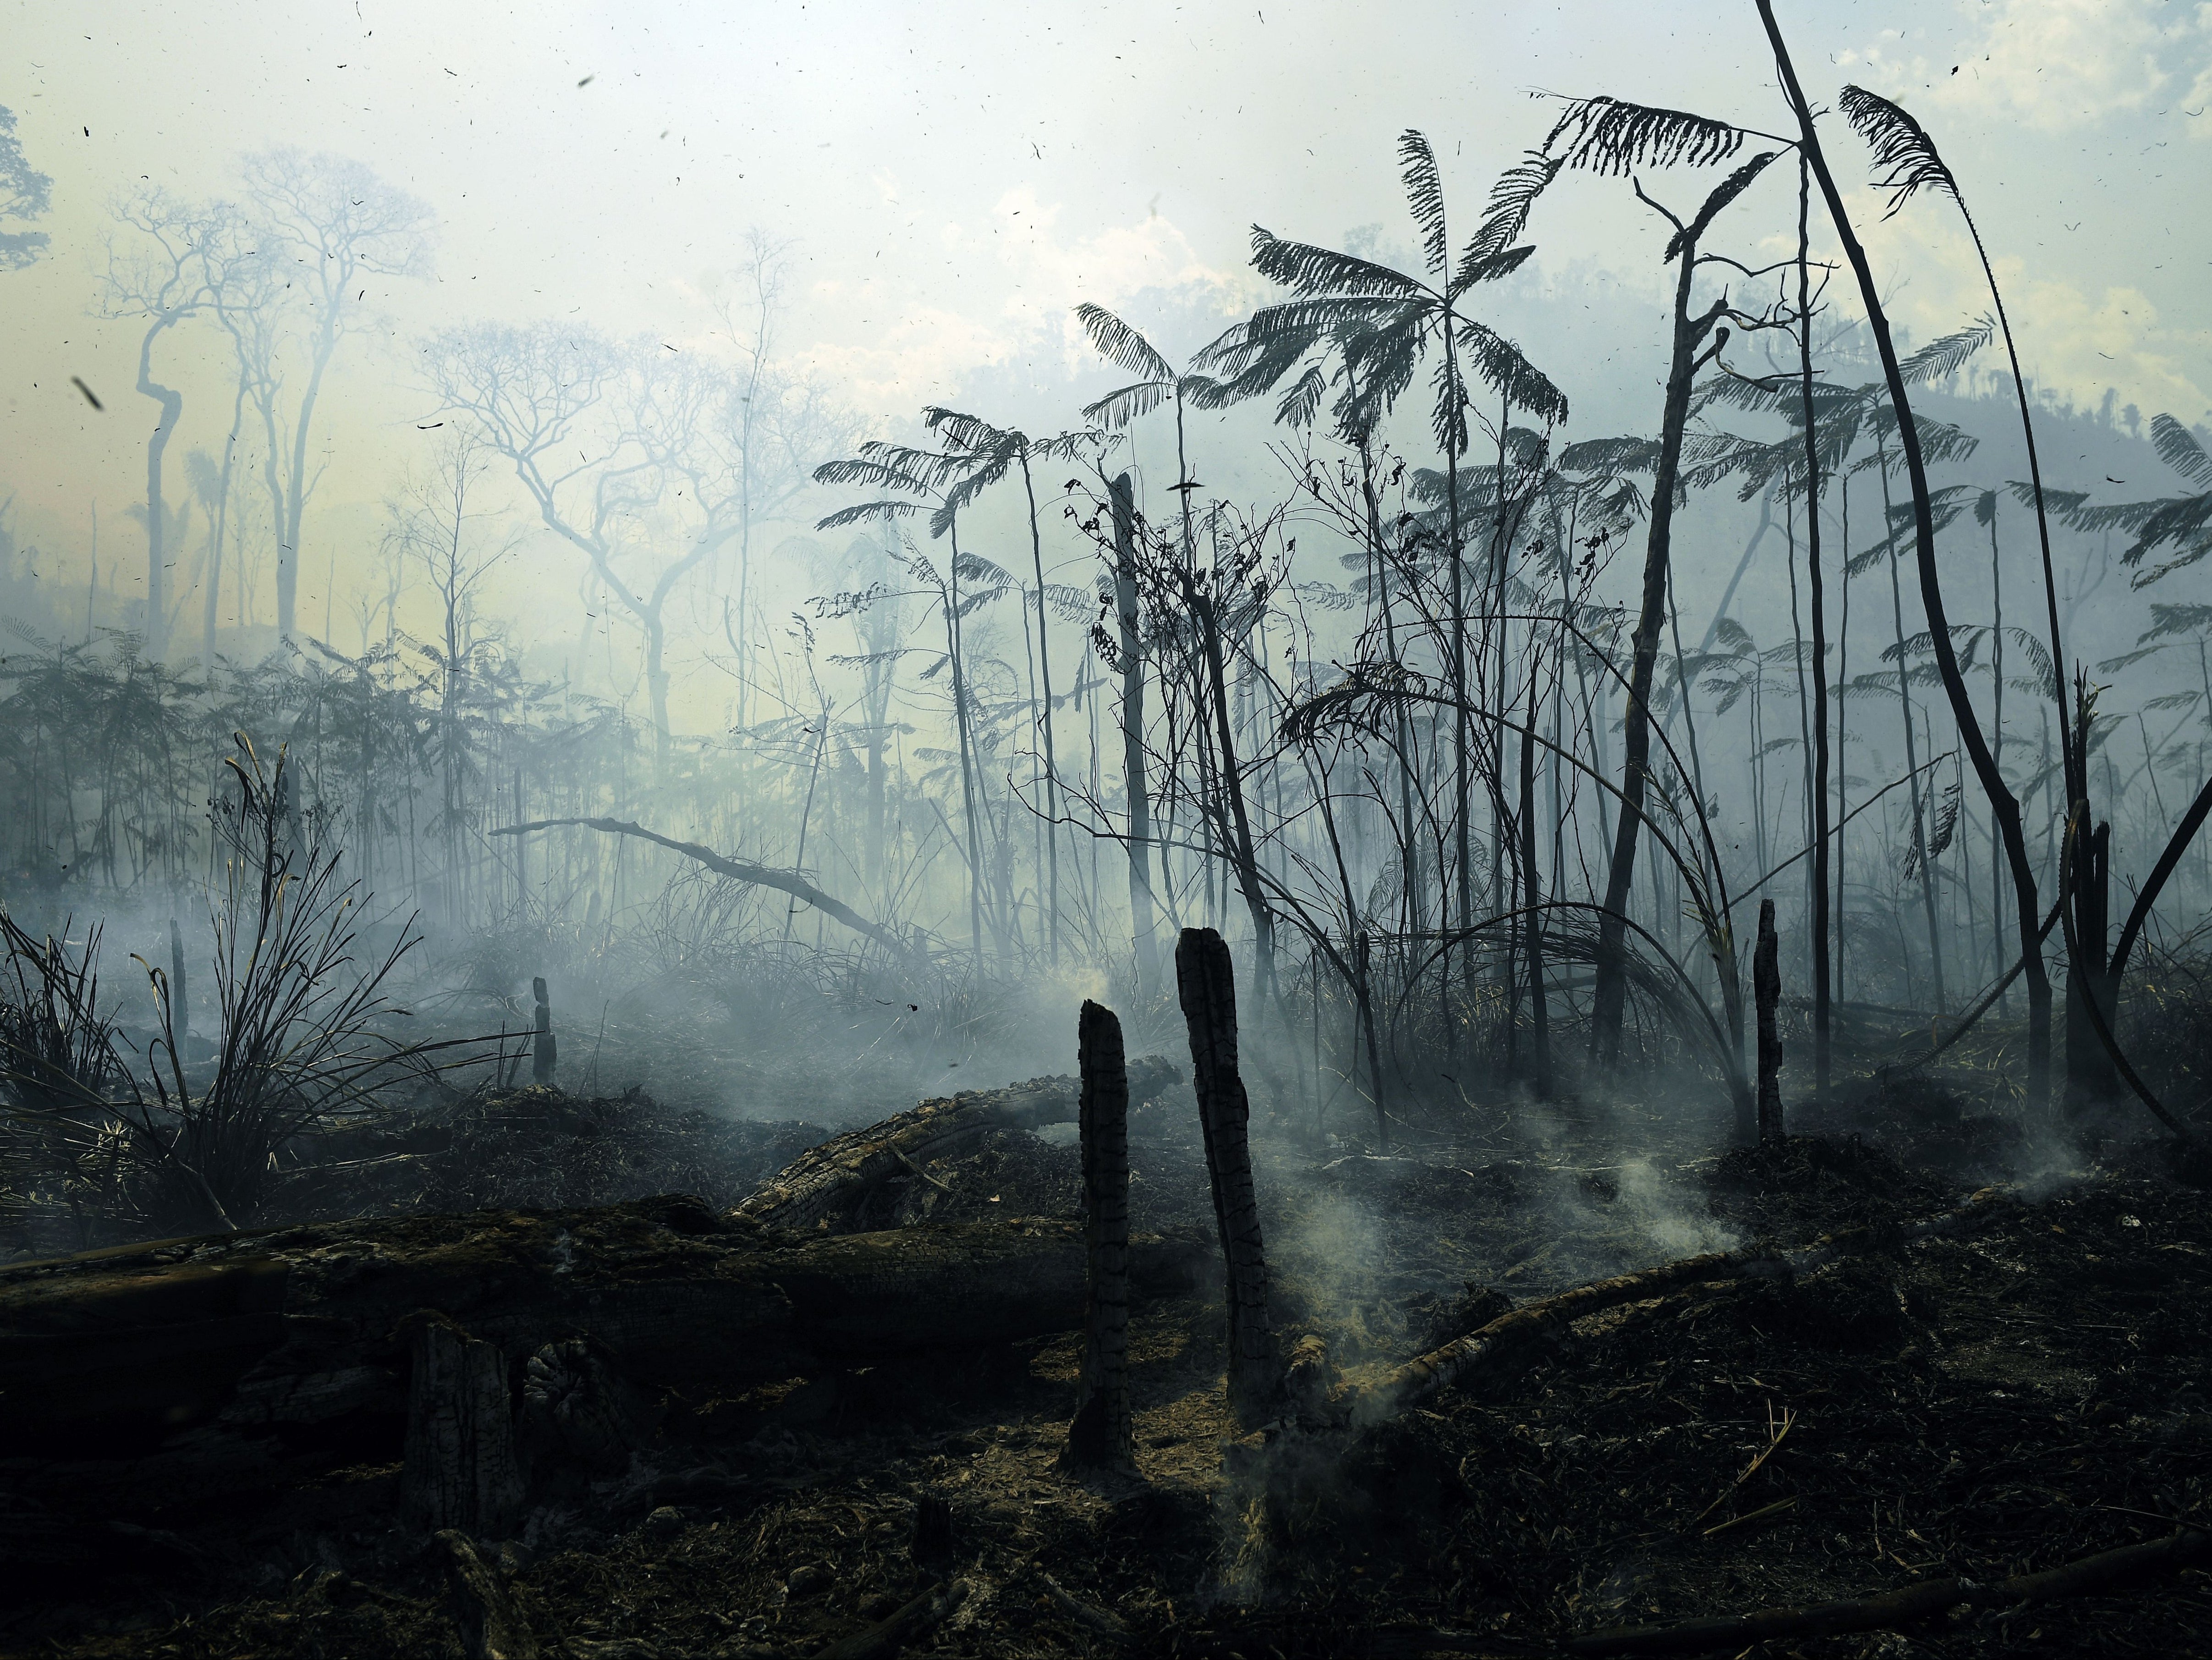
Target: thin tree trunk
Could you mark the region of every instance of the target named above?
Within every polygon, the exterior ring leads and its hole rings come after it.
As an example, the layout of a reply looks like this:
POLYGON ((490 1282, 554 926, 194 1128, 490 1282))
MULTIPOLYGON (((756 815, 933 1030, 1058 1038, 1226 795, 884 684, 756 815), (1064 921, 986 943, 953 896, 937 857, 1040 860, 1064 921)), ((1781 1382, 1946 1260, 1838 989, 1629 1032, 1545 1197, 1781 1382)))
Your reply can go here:
POLYGON ((1797 329, 1806 455, 1807 533, 1809 617, 1812 635, 1813 707, 1808 797, 1813 841, 1812 900, 1813 1027, 1815 1095, 1825 1101, 1831 1082, 1833 988, 1830 970, 1828 786, 1831 765, 1826 723, 1827 689, 1823 575, 1820 563, 1819 449, 1811 351, 1812 301, 1809 283, 1809 169, 1800 155, 1797 329))
POLYGON ((2047 1103, 2050 1079, 2051 988, 2040 952, 2034 875, 2027 857, 2019 804, 2006 786, 1978 721, 1953 648, 1936 559, 1931 502, 1921 446, 1879 287, 1821 149, 1811 110, 1773 15, 1772 0, 1756 0, 1789 100, 1799 123, 1803 148, 1855 276, 1884 370, 1912 491, 1917 563, 1936 659, 1962 742, 1996 817, 2014 877, 2023 954, 2027 958, 2030 1012, 2028 1098, 2032 1110, 2047 1103))
POLYGON ((1523 913, 1522 922, 1531 1015, 1531 1081, 1538 1100, 1548 1099, 1552 1092, 1552 1071, 1541 921, 1542 888, 1536 864, 1536 812, 1534 795, 1534 763, 1537 684, 1534 672, 1529 677, 1528 714, 1520 745, 1520 844, 1523 913))
POLYGON ((1632 637, 1620 801, 1598 943, 1591 1043, 1592 1060, 1608 1067, 1619 1060, 1626 993, 1624 920, 1633 882, 1633 869, 1647 785, 1650 739, 1649 700, 1666 611, 1672 525, 1680 457, 1700 344, 1722 313, 1719 303, 1698 318, 1688 310, 1696 264, 1696 244, 1686 239, 1674 302, 1673 350, 1652 496, 1639 618, 1632 637))
POLYGON ((1130 476, 1123 471, 1109 484, 1115 549, 1115 593, 1121 660, 1122 704, 1121 715, 1127 822, 1126 839, 1132 931, 1140 994, 1148 999, 1158 993, 1160 977, 1149 853, 1151 829, 1146 778, 1144 677, 1134 541, 1134 507, 1130 476))

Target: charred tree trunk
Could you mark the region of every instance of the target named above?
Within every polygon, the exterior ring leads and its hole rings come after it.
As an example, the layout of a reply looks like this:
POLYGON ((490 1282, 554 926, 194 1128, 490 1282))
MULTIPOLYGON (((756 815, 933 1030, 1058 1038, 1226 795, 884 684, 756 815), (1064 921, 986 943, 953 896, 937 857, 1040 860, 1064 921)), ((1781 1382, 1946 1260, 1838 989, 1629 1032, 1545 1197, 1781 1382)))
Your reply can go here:
POLYGON ((410 1525, 431 1533, 452 1529, 473 1536, 506 1537, 518 1520, 523 1494, 514 1450, 514 1423, 504 1357, 495 1345, 476 1339, 442 1315, 430 1314, 415 1323, 401 1494, 403 1511, 410 1525))
POLYGON ((174 1032, 179 1036, 190 1033, 191 1026, 185 954, 179 923, 175 917, 169 919, 171 966, 169 1000, 174 1032))
MULTIPOLYGON (((1811 106, 1797 77, 1769 0, 1756 0, 1784 92, 1800 127, 1802 154, 1814 175, 1859 289, 1893 410, 1912 497, 1916 564, 1934 657, 1962 742, 1990 804, 2012 873, 2029 1004, 2028 1098, 2032 1111, 2048 1105, 2051 988, 2039 949, 2038 890, 2027 852, 2020 804, 2005 782, 1974 709, 1956 655, 1941 587, 1931 500, 1921 443, 1879 286, 1820 145, 1811 106)), ((2053 654, 2054 674, 2063 661, 2053 654)))
POLYGON ((1520 854, 1523 915, 1521 924, 1526 952, 1526 970, 1531 1011, 1531 1084, 1537 1100, 1549 1099, 1552 1091, 1552 1065, 1543 952, 1541 887, 1538 871, 1534 787, 1536 684, 1534 674, 1530 678, 1528 723, 1522 733, 1520 760, 1520 854))
POLYGON ((555 1085, 557 1058, 556 1041, 551 1031, 547 982, 541 976, 533 979, 532 987, 534 1001, 533 1083, 539 1086, 550 1087, 555 1085))
POLYGON ((2066 1109, 2076 1114, 2123 1093, 2119 1079, 2084 1003, 2093 998, 2108 1031, 2117 1027, 2117 984, 2110 963, 2110 824, 2103 822, 2087 836, 2075 837, 2073 881, 2077 886, 2073 899, 2080 954, 2069 963, 2065 1011, 2066 1109))
POLYGON ((1228 1383, 1231 1405, 1241 1421, 1258 1422, 1279 1393, 1279 1379, 1269 1323, 1267 1275, 1248 1144, 1249 1101, 1238 1067, 1234 974, 1229 947, 1216 930, 1184 928, 1176 951, 1179 1000, 1188 1023, 1194 1063, 1194 1085, 1199 1106, 1218 1228, 1227 1272, 1228 1383))
POLYGON ((1079 1016, 1079 1057, 1082 1080, 1079 1116, 1088 1279, 1085 1350, 1076 1409, 1063 1456, 1067 1465, 1133 1470, 1133 1432, 1127 1384, 1128 1296, 1128 1171, 1127 1118, 1130 1091, 1120 1023, 1112 1011, 1086 1000, 1079 1016))
POLYGON ((1626 923, 1649 775, 1650 742, 1650 697, 1667 606, 1672 524, 1679 488, 1680 465, 1696 372, 1711 355, 1699 350, 1725 311, 1724 298, 1697 315, 1689 309, 1698 255, 1695 236, 1685 236, 1678 254, 1681 262, 1674 302, 1672 358, 1664 404, 1660 453, 1656 465, 1639 616, 1632 640, 1620 801, 1600 930, 1593 998, 1591 1059, 1607 1067, 1618 1061, 1626 1003, 1626 923))
POLYGON ((1114 478, 1110 487, 1115 554, 1115 594, 1122 686, 1121 717, 1127 822, 1126 836, 1132 928, 1139 992, 1148 998, 1158 990, 1160 977, 1149 853, 1151 830, 1144 749, 1144 676, 1134 534, 1133 494, 1127 472, 1114 478))
POLYGON ((1758 1085, 1756 1135, 1759 1141, 1779 1138, 1784 1133, 1783 1110, 1778 1082, 1782 1050, 1778 1019, 1780 993, 1778 938, 1774 924, 1775 907, 1771 898, 1761 901, 1753 961, 1753 980, 1756 1012, 1758 1085))

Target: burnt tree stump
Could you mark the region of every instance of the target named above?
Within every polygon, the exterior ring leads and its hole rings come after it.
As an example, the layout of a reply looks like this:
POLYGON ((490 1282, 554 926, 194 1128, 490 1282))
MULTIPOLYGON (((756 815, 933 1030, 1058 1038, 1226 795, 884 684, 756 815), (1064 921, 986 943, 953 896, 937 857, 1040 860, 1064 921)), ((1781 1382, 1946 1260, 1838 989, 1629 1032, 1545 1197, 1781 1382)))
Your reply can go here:
POLYGON ((1241 1422, 1261 1422, 1279 1399, 1281 1381, 1269 1323, 1267 1274, 1248 1143, 1249 1098, 1239 1073, 1233 967, 1229 947, 1216 930, 1185 928, 1180 935, 1176 955, 1179 1001, 1188 1024, 1194 1064, 1194 1085, 1200 1116, 1212 1193, 1227 1275, 1228 1383, 1231 1407, 1241 1422))
POLYGON ((1780 991, 1778 938, 1774 924, 1775 907, 1771 898, 1761 900, 1753 967, 1757 1037, 1757 1137, 1762 1142, 1782 1136, 1784 1132, 1783 1109, 1778 1083, 1782 1055, 1778 1016, 1780 991))
POLYGON ((1085 1310, 1085 1341, 1076 1409, 1062 1457, 1067 1466, 1134 1470, 1133 1431, 1127 1387, 1128 1300, 1129 1177, 1127 1126, 1129 1085, 1121 1024, 1113 1011, 1085 1000, 1079 1016, 1079 1123, 1088 1279, 1085 1310))
POLYGON ((415 1322, 401 1489, 403 1511, 410 1524, 433 1533, 450 1529, 479 1537, 505 1538, 519 1519, 523 1493, 514 1448, 514 1422, 504 1358, 497 1346, 477 1339, 443 1315, 426 1314, 415 1322))
POLYGON ((548 988, 544 977, 533 978, 532 987, 534 1001, 532 1057, 533 1061, 533 1084, 541 1086, 550 1086, 555 1083, 557 1058, 556 1041, 551 1030, 548 988))

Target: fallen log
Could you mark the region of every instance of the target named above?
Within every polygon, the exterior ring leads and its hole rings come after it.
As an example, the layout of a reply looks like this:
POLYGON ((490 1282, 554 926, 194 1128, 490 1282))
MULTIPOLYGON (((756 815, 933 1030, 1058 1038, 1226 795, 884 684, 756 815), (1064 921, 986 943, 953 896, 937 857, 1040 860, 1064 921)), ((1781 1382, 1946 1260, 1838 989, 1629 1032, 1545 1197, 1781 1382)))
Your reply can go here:
POLYGON ((1848 1256, 1973 1231, 2007 1213, 2012 1195, 1994 1187, 1976 1193, 1965 1206, 1902 1227, 1872 1225, 1840 1231, 1801 1248, 1779 1252, 1759 1248, 1706 1254, 1587 1284, 1519 1306, 1480 1329, 1409 1360, 1338 1404, 1353 1426, 1369 1426, 1395 1416, 1479 1372, 1521 1361, 1535 1349, 1555 1342, 1577 1320, 1616 1306, 1654 1298, 1686 1286, 1750 1278, 1794 1280, 1848 1256))
MULTIPOLYGON (((1000 1088, 929 1100, 888 1119, 840 1134, 809 1150, 747 1196, 732 1213, 732 1219, 781 1230, 844 1231, 861 1226, 867 1201, 892 1177, 922 1172, 932 1159, 957 1156, 971 1149, 989 1131, 1076 1122, 1079 1112, 1080 1079, 1056 1074, 1000 1088)), ((1150 1099, 1179 1079, 1178 1069, 1163 1057, 1148 1056, 1128 1062, 1128 1099, 1133 1105, 1150 1099)))
MULTIPOLYGON (((276 1480, 276 1449, 349 1438, 399 1454, 425 1310, 497 1351, 512 1370, 547 1347, 585 1341, 639 1384, 732 1389, 934 1348, 957 1348, 1078 1328, 1084 1319, 1087 1253, 1079 1224, 1030 1219, 796 1240, 722 1220, 698 1199, 676 1196, 597 1209, 366 1219, 134 1246, 0 1268, 0 1456, 148 1462, 148 1482, 186 1488, 220 1466, 246 1487, 276 1480)), ((1144 1234, 1130 1241, 1131 1291, 1139 1296, 1187 1295, 1212 1280, 1212 1242, 1144 1234)))
POLYGON ((2173 1571, 2212 1558, 2212 1533, 2185 1529, 2169 1537, 2100 1553, 2057 1568, 1985 1584, 1962 1577, 1929 1580, 1867 1598, 1766 1609, 1743 1614, 1696 1620, 1669 1627, 1617 1627, 1567 1639, 1563 1645, 1568 1654, 1586 1657, 1691 1655, 1722 1651, 1733 1653, 1763 1642, 1901 1627, 1932 1618, 1955 1608, 1989 1609, 2093 1593, 2137 1575, 2173 1571))

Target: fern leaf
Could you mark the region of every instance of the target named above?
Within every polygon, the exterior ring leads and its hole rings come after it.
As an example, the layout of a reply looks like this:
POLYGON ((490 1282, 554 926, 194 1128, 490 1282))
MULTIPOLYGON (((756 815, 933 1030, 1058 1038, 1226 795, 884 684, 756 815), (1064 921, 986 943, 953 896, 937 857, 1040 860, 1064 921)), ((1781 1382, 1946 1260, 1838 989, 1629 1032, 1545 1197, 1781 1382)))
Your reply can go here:
POLYGON ((1567 100, 1566 108, 1545 140, 1541 151, 1547 155, 1556 153, 1567 167, 1620 176, 1645 166, 1707 166, 1731 158, 1742 148, 1746 135, 1735 126, 1681 111, 1633 104, 1606 96, 1567 100))
POLYGON ((1096 350, 1123 370, 1152 380, 1173 380, 1175 370, 1140 332, 1102 307, 1087 302, 1078 307, 1075 313, 1096 350))
POLYGON ((1568 416, 1568 402, 1564 393, 1526 358, 1513 344, 1482 324, 1463 320, 1457 337, 1479 376, 1509 403, 1553 425, 1563 423, 1568 416))
POLYGON ((1710 194, 1690 225, 1676 232, 1668 243, 1662 257, 1662 263, 1671 263, 1685 246, 1694 247, 1718 213, 1741 194, 1776 157, 1778 152, 1761 152, 1735 169, 1710 194))
POLYGON ((2202 488, 2212 488, 2212 454, 2208 454, 2194 435, 2172 415, 2162 413, 2154 417, 2152 424, 2153 443, 2162 460, 2190 482, 2202 488))
POLYGON ((1990 343, 1996 330, 1994 318, 1984 316, 1970 328, 1943 336, 1917 350, 1899 364, 1900 373, 1908 384, 1921 384, 1944 380, 1957 371, 1968 359, 1990 343))
POLYGON ((1410 210, 1420 233, 1424 259, 1431 275, 1441 278, 1447 266, 1448 252, 1445 212, 1440 174, 1431 148, 1423 133, 1409 128, 1400 136, 1399 149, 1402 176, 1410 210))
POLYGON ((1081 412, 1086 421, 1096 423, 1109 429, 1117 430, 1160 406, 1170 396, 1173 387, 1171 380, 1152 380, 1125 386, 1084 407, 1081 412))
POLYGON ((1857 86, 1846 86, 1838 105, 1849 122, 1873 149, 1877 187, 1890 192, 1890 204, 1884 218, 1894 216, 1911 198, 1923 189, 1935 189, 1961 201, 1954 177, 1942 159, 1930 136, 1910 113, 1899 106, 1857 86))
POLYGON ((1261 274, 1303 295, 1344 297, 1387 295, 1403 299, 1431 298, 1431 291, 1416 280, 1387 266, 1314 245, 1287 240, 1255 225, 1252 234, 1252 264, 1261 274))

